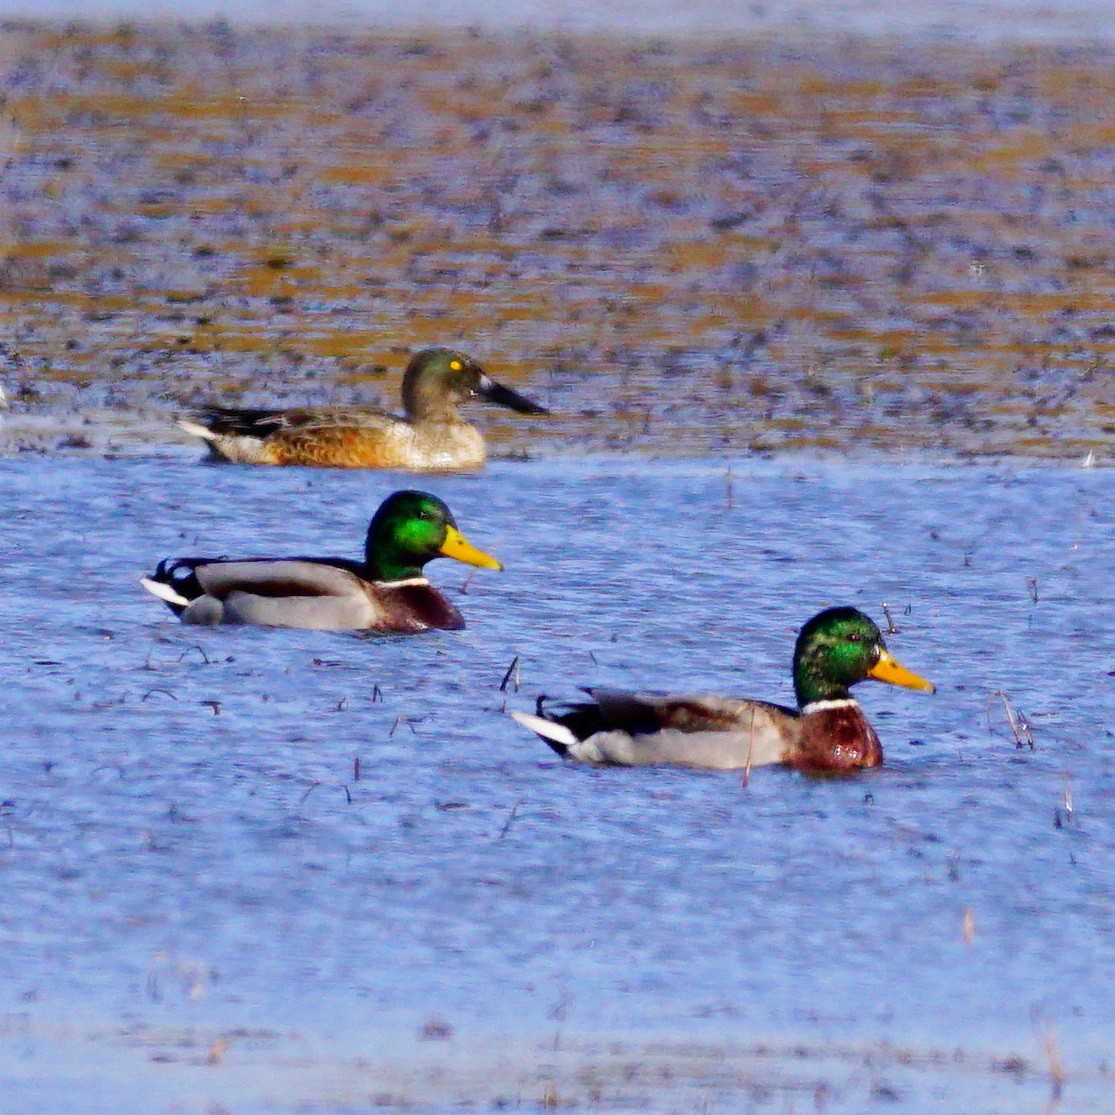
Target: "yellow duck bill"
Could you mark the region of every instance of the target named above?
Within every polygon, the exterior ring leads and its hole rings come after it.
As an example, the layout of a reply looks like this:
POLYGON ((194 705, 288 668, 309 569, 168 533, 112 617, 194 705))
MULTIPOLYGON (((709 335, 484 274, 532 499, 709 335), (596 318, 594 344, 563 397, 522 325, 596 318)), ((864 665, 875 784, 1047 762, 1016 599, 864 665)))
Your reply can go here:
POLYGON ((446 533, 446 537, 439 550, 440 554, 473 566, 501 571, 503 567, 501 562, 473 546, 456 527, 448 526, 446 533))
POLYGON ((935 692, 935 685, 902 666, 887 650, 883 650, 877 662, 868 672, 868 677, 898 686, 922 691, 935 692))

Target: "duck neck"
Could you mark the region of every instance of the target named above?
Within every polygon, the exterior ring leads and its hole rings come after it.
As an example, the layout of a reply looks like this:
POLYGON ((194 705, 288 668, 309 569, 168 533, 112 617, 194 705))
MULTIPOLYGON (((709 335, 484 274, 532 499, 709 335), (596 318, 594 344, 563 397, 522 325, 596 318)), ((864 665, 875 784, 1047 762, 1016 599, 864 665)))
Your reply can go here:
POLYGON ((419 376, 404 378, 401 394, 406 418, 411 422, 435 422, 449 423, 459 420, 456 401, 442 383, 432 383, 419 376))
POLYGON ((794 665, 794 684, 799 710, 820 701, 848 701, 852 700, 848 685, 825 676, 814 664, 807 661, 797 661, 794 665))
POLYGON ((378 582, 390 582, 424 577, 423 564, 418 561, 413 554, 403 550, 390 539, 374 540, 369 536, 365 554, 365 566, 370 580, 378 582))

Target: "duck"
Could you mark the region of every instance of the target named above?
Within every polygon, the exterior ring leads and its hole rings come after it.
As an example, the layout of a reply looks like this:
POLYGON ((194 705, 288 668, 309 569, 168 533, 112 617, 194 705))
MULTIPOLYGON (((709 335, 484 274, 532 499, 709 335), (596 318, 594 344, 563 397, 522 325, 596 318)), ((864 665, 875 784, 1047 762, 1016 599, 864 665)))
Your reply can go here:
POLYGON ((555 715, 546 710, 540 697, 536 715, 512 710, 511 717, 538 735, 561 757, 587 763, 628 766, 671 765, 707 770, 732 770, 779 764, 811 774, 848 774, 883 764, 881 742, 849 688, 868 678, 915 690, 935 692, 935 685, 902 666, 887 648, 879 627, 862 611, 846 606, 826 609, 811 618, 798 632, 792 666, 797 709, 757 700, 703 695, 678 696, 597 688, 585 689, 591 700, 567 704, 555 715))
POLYGON ((209 407, 177 420, 180 428, 206 442, 212 459, 245 464, 401 469, 412 471, 478 470, 488 455, 482 433, 459 415, 458 404, 475 395, 524 415, 549 414, 546 408, 491 378, 473 359, 449 347, 434 347, 415 352, 406 367, 401 388, 404 415, 400 417, 375 409, 332 407, 277 410, 209 407))
POLYGON ((161 560, 152 576, 140 578, 143 587, 166 603, 186 624, 247 624, 325 630, 369 630, 412 634, 432 629, 457 630, 466 626, 460 611, 423 575, 426 562, 443 555, 476 567, 501 570, 502 563, 470 544, 459 529, 446 503, 425 491, 395 491, 378 508, 368 528, 363 562, 334 557, 247 558, 243 559, 186 557, 161 560))

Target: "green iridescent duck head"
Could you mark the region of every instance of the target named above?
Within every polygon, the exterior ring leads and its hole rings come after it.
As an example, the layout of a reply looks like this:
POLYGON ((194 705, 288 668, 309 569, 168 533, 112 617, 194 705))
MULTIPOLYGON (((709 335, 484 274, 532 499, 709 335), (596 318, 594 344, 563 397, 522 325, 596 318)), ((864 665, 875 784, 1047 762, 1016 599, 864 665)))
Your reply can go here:
POLYGON ((373 581, 394 581, 423 576, 423 566, 435 557, 446 556, 477 567, 502 570, 501 563, 468 542, 460 531, 448 506, 436 496, 420 491, 407 490, 397 492, 388 497, 377 511, 369 527, 365 551, 365 561, 373 581))
POLYGON ((437 347, 419 351, 411 359, 405 371, 402 386, 402 399, 407 416, 413 421, 447 419, 453 417, 457 402, 475 396, 524 414, 547 414, 547 409, 492 379, 479 364, 463 354, 448 348, 437 347))
POLYGON ((901 666, 887 649, 880 629, 868 616, 853 607, 838 607, 825 610, 812 618, 801 629, 795 647, 793 665, 795 690, 800 710, 817 701, 848 699, 850 687, 869 678, 908 688, 932 692, 936 688, 929 682, 901 666))

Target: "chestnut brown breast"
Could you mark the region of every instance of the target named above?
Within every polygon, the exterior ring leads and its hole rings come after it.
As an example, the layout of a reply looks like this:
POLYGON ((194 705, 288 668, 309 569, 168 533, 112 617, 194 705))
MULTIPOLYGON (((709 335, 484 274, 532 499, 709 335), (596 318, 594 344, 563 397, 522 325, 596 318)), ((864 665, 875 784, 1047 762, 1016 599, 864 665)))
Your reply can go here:
POLYGON ((796 769, 817 773, 848 773, 881 765, 883 757, 880 740, 856 701, 850 700, 804 713, 801 718, 801 735, 797 753, 788 763, 796 769))
POLYGON ((441 593, 431 585, 412 585, 393 587, 376 586, 376 601, 382 609, 382 620, 376 624, 376 629, 401 632, 414 632, 431 629, 458 630, 465 628, 465 622, 459 610, 441 593))

